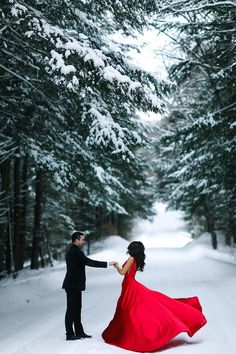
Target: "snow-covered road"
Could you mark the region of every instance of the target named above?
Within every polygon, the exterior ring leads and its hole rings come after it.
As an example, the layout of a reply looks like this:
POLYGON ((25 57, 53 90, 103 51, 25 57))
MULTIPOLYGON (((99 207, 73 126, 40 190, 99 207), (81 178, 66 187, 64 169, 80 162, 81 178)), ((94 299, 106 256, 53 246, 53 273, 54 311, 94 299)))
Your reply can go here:
MULTIPOLYGON (((188 243, 189 237, 178 213, 166 212, 162 210, 152 224, 145 222, 140 222, 135 230, 135 239, 142 239, 148 247, 146 251, 146 265, 144 273, 138 273, 136 279, 149 287, 173 297, 185 297, 198 295, 201 301, 204 313, 208 320, 208 324, 193 337, 189 338, 186 334, 181 334, 160 352, 179 354, 236 354, 236 267, 232 264, 209 258, 204 250, 205 245, 195 241, 188 243), (178 247, 176 236, 183 245, 184 239, 187 245, 182 248, 178 247), (170 248, 171 237, 176 248, 170 248), (157 248, 159 242, 165 248, 157 248), (164 244, 163 235, 169 244, 164 244)), ((118 354, 131 352, 105 344, 101 337, 101 333, 113 316, 117 299, 120 293, 120 286, 122 278, 113 268, 103 269, 97 269, 87 268, 87 288, 83 298, 83 321, 86 332, 93 335, 92 339, 69 342, 65 341, 64 328, 65 294, 60 286, 65 273, 65 264, 59 264, 52 269, 25 272, 15 280, 7 280, 0 283, 0 354, 41 354, 45 353, 70 354, 118 354)), ((114 236, 105 241, 93 258, 103 260, 109 260, 116 259, 121 262, 125 261, 128 242, 118 237, 114 236)))

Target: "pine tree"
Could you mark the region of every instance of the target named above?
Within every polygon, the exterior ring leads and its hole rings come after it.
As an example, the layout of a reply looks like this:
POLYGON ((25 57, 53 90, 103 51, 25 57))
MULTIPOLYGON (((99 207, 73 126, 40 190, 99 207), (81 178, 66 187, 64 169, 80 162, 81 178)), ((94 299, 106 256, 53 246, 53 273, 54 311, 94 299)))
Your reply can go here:
MULTIPOLYGON (((10 211, 8 218, 4 217, 0 245, 7 244, 9 265, 12 261, 11 252, 15 251, 14 264, 16 270, 22 267, 22 261, 17 261, 18 251, 17 245, 21 244, 22 237, 26 240, 27 256, 31 253, 31 268, 37 268, 50 224, 44 208, 52 203, 51 191, 72 190, 76 198, 86 204, 87 212, 92 205, 95 210, 101 209, 106 213, 125 214, 132 211, 133 215, 138 212, 138 203, 133 208, 126 202, 133 200, 133 185, 126 182, 126 173, 137 178, 137 184, 140 188, 145 184, 142 175, 142 164, 137 156, 137 150, 145 141, 135 115, 137 111, 160 111, 162 103, 162 95, 168 88, 166 84, 160 81, 153 75, 132 64, 128 54, 128 48, 112 39, 111 34, 118 30, 129 34, 141 29, 147 22, 145 16, 153 11, 153 3, 148 1, 136 7, 133 1, 128 4, 124 1, 115 3, 100 1, 62 1, 32 2, 11 0, 3 2, 0 15, 1 21, 0 78, 2 84, 0 90, 1 102, 0 133, 6 143, 2 154, 1 167, 6 172, 5 163, 9 166, 8 176, 1 176, 1 192, 4 198, 1 204, 5 212, 10 211), (30 237, 26 231, 26 223, 32 234, 32 246, 29 247, 30 237), (13 177, 13 161, 15 161, 15 181, 13 177), (42 188, 46 183, 50 183, 50 188, 42 188), (11 206, 8 210, 4 200, 11 206), (18 185, 21 178, 25 182, 18 185)), ((64 209, 63 218, 71 218, 70 212, 64 209)), ((1 254, 2 264, 6 264, 6 258, 1 254)), ((95 224, 90 220, 89 229, 95 224)), ((54 242, 49 238, 49 244, 54 242)))
POLYGON ((226 1, 220 2, 189 1, 185 2, 172 2, 172 6, 164 5, 162 9, 168 16, 177 10, 177 18, 170 25, 166 22, 163 28, 166 32, 175 30, 180 55, 183 58, 171 67, 169 73, 171 79, 175 81, 177 87, 169 119, 175 120, 175 130, 161 138, 159 149, 160 158, 158 165, 158 175, 160 179, 158 189, 165 188, 161 193, 163 198, 172 206, 184 210, 190 218, 197 214, 199 221, 203 215, 206 220, 206 229, 212 234, 212 247, 217 248, 215 229, 222 227, 226 232, 226 243, 230 244, 230 238, 235 235, 235 216, 236 196, 235 183, 236 179, 235 168, 236 147, 235 140, 235 100, 236 96, 235 79, 236 74, 235 67, 235 18, 234 3, 226 1))

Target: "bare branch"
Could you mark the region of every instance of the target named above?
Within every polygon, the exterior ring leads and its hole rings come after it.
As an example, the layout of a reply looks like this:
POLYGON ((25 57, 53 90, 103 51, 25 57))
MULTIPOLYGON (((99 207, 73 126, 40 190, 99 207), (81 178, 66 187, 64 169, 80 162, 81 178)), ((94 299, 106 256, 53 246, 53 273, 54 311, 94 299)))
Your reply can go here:
POLYGON ((24 82, 28 85, 35 91, 37 92, 42 96, 48 101, 52 101, 49 97, 44 94, 43 91, 40 90, 29 82, 30 81, 26 79, 20 75, 5 67, 4 65, 0 64, 0 67, 6 71, 10 73, 15 77, 16 77, 20 80, 24 82))
POLYGON ((220 1, 213 3, 209 3, 201 5, 197 7, 187 7, 189 6, 184 7, 184 3, 189 2, 187 1, 175 1, 177 2, 172 2, 168 5, 160 8, 159 11, 172 10, 173 12, 184 13, 197 11, 205 9, 207 10, 218 7, 236 7, 236 2, 230 1, 220 1), (180 7, 178 8, 178 6, 181 6, 181 9, 180 7), (178 9, 175 9, 176 6, 178 9))
POLYGON ((27 62, 24 60, 20 58, 13 53, 10 52, 3 48, 1 48, 1 51, 6 54, 12 57, 16 60, 21 62, 27 65, 28 66, 32 67, 33 69, 40 70, 40 68, 34 65, 29 62, 27 62))

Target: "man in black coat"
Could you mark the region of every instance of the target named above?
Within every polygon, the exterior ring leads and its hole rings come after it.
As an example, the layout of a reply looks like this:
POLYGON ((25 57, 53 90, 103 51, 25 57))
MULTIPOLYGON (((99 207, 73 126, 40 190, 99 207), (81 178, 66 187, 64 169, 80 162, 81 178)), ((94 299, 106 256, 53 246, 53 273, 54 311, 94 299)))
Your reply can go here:
POLYGON ((66 255, 66 260, 67 270, 66 275, 64 279, 62 288, 65 289, 67 296, 67 308, 65 317, 66 339, 68 340, 72 340, 84 338, 91 338, 91 336, 85 333, 81 322, 82 294, 85 289, 86 278, 85 271, 85 266, 105 268, 109 265, 113 265, 117 262, 106 262, 96 261, 86 257, 82 250, 85 243, 85 236, 82 232, 78 231, 72 234, 72 244, 66 255))

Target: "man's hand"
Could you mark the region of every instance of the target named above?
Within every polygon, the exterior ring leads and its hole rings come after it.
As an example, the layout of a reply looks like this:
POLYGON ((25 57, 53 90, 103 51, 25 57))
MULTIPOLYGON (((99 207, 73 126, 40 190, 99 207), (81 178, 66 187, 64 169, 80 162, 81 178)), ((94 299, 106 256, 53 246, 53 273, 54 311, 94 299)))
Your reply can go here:
POLYGON ((118 262, 114 261, 110 261, 109 264, 109 266, 114 266, 118 264, 118 262))

